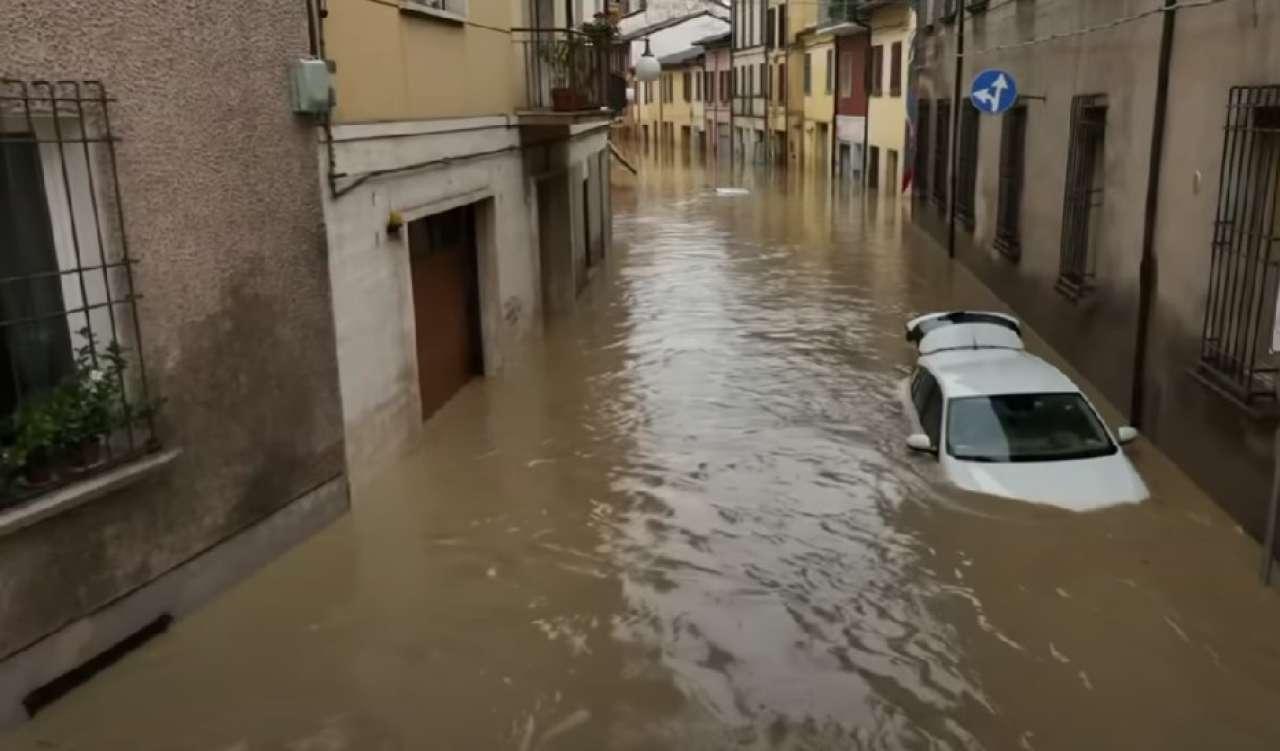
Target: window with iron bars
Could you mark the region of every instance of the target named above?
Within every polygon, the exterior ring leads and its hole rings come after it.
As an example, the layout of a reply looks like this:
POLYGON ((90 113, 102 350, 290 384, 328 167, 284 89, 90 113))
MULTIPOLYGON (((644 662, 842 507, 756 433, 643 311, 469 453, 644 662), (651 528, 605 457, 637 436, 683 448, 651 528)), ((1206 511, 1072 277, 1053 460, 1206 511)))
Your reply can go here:
POLYGON ((1275 400, 1275 379, 1280 360, 1276 355, 1277 285, 1277 248, 1280 243, 1280 85, 1253 87, 1233 87, 1229 94, 1217 209, 1212 240, 1208 291, 1202 337, 1199 372, 1247 404, 1275 400))
POLYGON ((930 142, 932 115, 932 106, 930 100, 920 99, 917 104, 917 114, 915 120, 916 129, 914 159, 913 194, 917 200, 923 200, 929 195, 930 167, 929 159, 932 153, 930 142))
POLYGON ((963 99, 961 105, 960 141, 958 186, 956 200, 956 213, 958 221, 969 231, 973 231, 974 227, 975 201, 978 155, 980 115, 969 99, 963 99))
POLYGON ((1105 94, 1077 95, 1073 98, 1066 182, 1064 190, 1064 204, 1059 275, 1056 288, 1070 300, 1077 300, 1092 291, 1100 224, 1096 215, 1102 204, 1105 175, 1105 138, 1107 103, 1105 94))
POLYGON ((1012 260, 1019 260, 1021 253, 1021 240, 1020 225, 1025 165, 1027 110, 1026 106, 1016 106, 1003 116, 999 170, 999 178, 994 246, 1001 253, 1012 260))
POLYGON ((133 274, 116 171, 116 140, 111 129, 111 99, 100 82, 0 80, 0 295, 0 506, 9 505, 156 449, 153 412, 142 354, 133 274))
POLYGON ((949 135, 951 127, 951 101, 947 99, 939 99, 936 104, 937 128, 934 140, 934 154, 935 176, 932 185, 932 195, 936 205, 945 208, 947 204, 948 194, 949 154, 949 135))

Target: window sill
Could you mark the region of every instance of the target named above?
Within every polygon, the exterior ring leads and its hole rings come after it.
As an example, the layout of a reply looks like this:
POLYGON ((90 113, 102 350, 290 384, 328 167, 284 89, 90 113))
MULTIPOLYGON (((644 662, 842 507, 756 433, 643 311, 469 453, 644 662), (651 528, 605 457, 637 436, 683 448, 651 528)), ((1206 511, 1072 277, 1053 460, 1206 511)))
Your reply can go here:
POLYGON ((1201 363, 1187 370, 1187 374, 1203 386, 1229 403, 1252 420, 1260 422, 1268 422, 1280 419, 1280 406, 1273 401, 1269 403, 1249 403, 1245 401, 1234 391, 1225 385, 1215 371, 1201 363))
POLYGON ((23 502, 19 505, 0 512, 0 539, 58 514, 71 510, 91 501, 141 481, 173 463, 181 453, 181 449, 172 449, 147 455, 104 472, 61 487, 23 502))
POLYGON ((453 25, 464 25, 467 17, 447 10, 431 7, 414 0, 400 0, 399 5, 400 13, 437 20, 453 25))

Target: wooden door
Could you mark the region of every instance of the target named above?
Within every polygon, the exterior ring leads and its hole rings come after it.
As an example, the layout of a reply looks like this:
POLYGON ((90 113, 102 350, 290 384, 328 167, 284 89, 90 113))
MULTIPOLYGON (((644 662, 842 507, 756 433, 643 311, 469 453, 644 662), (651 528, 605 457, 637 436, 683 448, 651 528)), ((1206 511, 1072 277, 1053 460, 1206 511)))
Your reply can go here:
POLYGON ((409 236, 419 382, 423 419, 428 418, 441 407, 468 381, 483 372, 482 340, 480 322, 473 206, 466 206, 413 221, 409 225, 409 236))

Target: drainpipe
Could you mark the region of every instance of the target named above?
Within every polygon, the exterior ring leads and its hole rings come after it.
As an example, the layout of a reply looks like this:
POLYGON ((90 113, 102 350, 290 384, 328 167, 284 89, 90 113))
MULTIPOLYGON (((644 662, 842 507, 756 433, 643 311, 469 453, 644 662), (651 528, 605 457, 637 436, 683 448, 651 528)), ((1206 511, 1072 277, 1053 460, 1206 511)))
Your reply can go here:
POLYGON ((1164 145, 1171 58, 1176 18, 1177 0, 1165 0, 1155 105, 1154 112, 1139 278, 1138 317, 1131 392, 1130 421, 1136 428, 1143 422, 1143 405, 1145 393, 1146 352, 1149 332, 1151 308, 1157 279, 1157 261, 1154 245, 1154 236, 1159 204, 1159 191, 1164 145))
POLYGON ((739 83, 737 79, 737 68, 733 63, 733 52, 737 52, 737 2, 730 8, 730 23, 728 23, 728 163, 732 167, 736 156, 733 152, 737 138, 737 128, 733 127, 733 120, 737 119, 733 112, 737 105, 737 87, 739 83))
POLYGON ((869 150, 870 92, 869 79, 871 67, 871 50, 873 42, 873 29, 871 23, 872 19, 869 15, 866 22, 857 21, 866 31, 866 42, 864 46, 864 54, 863 87, 862 97, 864 101, 864 124, 861 177, 864 193, 867 187, 867 171, 869 163, 869 150))
MULTIPOLYGON (((784 140, 783 144, 784 154, 783 164, 786 170, 790 171, 790 114, 789 99, 793 95, 790 77, 791 72, 790 45, 783 39, 783 74, 785 82, 783 89, 783 97, 781 103, 783 108, 784 140)), ((788 19, 788 28, 790 25, 790 19, 788 19)))
POLYGON ((948 258, 954 258, 956 253, 956 224, 957 190, 959 182, 958 168, 959 156, 959 131, 962 108, 962 83, 965 43, 965 19, 966 15, 965 0, 958 0, 957 47, 955 62, 954 91, 952 103, 952 112, 950 160, 950 188, 948 200, 948 258))
MULTIPOLYGON (((833 103, 829 128, 830 128, 828 150, 828 167, 834 189, 837 161, 836 154, 838 141, 837 136, 839 102, 840 98, 840 54, 839 41, 840 37, 833 35, 832 39, 833 49, 832 57, 834 69, 833 96, 833 103)), ((827 75, 832 75, 830 70, 827 75)))

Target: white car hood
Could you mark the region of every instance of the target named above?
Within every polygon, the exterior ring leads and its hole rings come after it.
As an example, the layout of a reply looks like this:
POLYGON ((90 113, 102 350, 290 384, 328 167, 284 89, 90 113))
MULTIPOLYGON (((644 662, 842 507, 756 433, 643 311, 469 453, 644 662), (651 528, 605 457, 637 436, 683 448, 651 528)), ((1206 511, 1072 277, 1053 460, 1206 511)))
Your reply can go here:
POLYGON ((1149 496, 1148 488, 1122 451, 1109 456, 1087 459, 1044 462, 990 463, 960 461, 949 456, 944 459, 944 470, 949 480, 966 490, 997 496, 1050 505, 1074 511, 1086 511, 1114 505, 1142 502, 1149 496))

